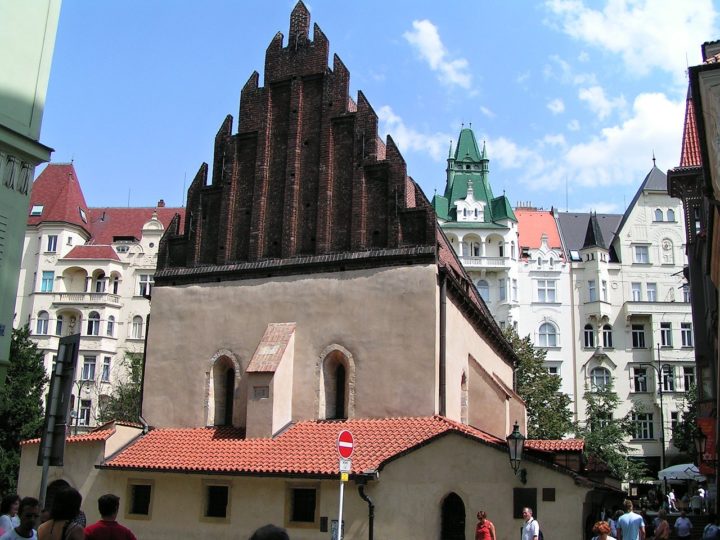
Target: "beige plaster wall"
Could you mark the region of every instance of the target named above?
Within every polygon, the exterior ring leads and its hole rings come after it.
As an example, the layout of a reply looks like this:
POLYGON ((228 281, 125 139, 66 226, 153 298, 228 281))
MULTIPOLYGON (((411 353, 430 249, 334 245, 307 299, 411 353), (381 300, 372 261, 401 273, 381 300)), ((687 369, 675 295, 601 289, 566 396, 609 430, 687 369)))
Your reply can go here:
POLYGON ((280 363, 274 374, 271 387, 273 408, 272 423, 272 433, 275 433, 289 423, 292 419, 292 409, 294 362, 295 334, 292 334, 289 341, 280 363))
POLYGON ((448 297, 447 306, 447 364, 446 368, 447 398, 447 416, 454 420, 461 421, 461 380, 464 372, 468 374, 469 416, 479 423, 472 422, 475 426, 503 438, 507 435, 503 427, 498 431, 498 416, 506 417, 504 400, 496 399, 496 393, 488 395, 484 388, 473 387, 473 379, 476 383, 479 378, 470 376, 469 355, 473 356, 487 372, 496 374, 508 387, 512 388, 512 369, 486 342, 476 331, 452 300, 448 297))
POLYGON ((468 409, 468 423, 504 439, 507 426, 506 396, 488 374, 481 369, 476 361, 470 360, 468 367, 469 374, 468 381, 469 404, 468 409))
MULTIPOLYGON (((433 415, 436 411, 436 339, 437 285, 435 264, 266 279, 154 288, 144 393, 144 416, 152 426, 204 426, 203 407, 205 396, 205 372, 208 361, 218 350, 227 349, 235 355, 244 371, 269 322, 296 322, 293 379, 293 421, 317 417, 317 395, 319 388, 315 373, 320 354, 331 343, 342 345, 353 355, 356 371, 355 417, 376 417, 433 415)), ((235 395, 247 395, 247 381, 243 374, 240 391, 235 395)))
POLYGON ((265 372, 252 372, 247 374, 248 387, 247 417, 246 422, 246 438, 267 437, 271 437, 273 432, 273 412, 274 406, 273 402, 276 396, 273 383, 273 374, 265 372), (268 386, 269 392, 269 398, 255 399, 254 394, 254 386, 268 386))

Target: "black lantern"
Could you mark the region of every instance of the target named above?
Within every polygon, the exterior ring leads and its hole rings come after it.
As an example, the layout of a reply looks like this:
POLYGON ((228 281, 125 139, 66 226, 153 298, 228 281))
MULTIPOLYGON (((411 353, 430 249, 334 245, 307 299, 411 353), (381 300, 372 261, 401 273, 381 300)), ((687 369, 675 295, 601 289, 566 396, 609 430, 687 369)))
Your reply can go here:
POLYGON ((509 457, 512 469, 517 474, 522 459, 522 455, 526 438, 520 433, 518 424, 516 420, 511 434, 507 436, 506 440, 508 444, 509 457))

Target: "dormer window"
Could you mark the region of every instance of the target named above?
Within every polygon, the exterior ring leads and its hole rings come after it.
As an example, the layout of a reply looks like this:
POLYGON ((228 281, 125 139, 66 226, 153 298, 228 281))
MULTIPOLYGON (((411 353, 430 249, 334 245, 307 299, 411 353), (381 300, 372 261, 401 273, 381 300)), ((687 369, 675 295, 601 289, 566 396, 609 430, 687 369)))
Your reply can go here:
POLYGON ((87 223, 87 217, 85 211, 81 208, 79 206, 79 213, 81 218, 84 223, 87 223))
POLYGON ((39 216, 42 214, 44 207, 43 205, 33 205, 30 212, 30 216, 39 216))

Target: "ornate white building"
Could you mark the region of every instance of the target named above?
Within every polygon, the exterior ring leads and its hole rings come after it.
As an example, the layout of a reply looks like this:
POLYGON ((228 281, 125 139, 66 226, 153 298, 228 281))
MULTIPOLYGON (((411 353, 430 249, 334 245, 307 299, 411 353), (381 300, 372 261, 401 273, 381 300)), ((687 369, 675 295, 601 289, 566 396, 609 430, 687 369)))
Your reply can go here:
POLYGON ((165 208, 162 201, 154 208, 88 208, 72 164, 49 164, 33 184, 15 311, 15 326, 29 324, 33 340, 44 354, 46 369, 50 372, 60 336, 81 333, 80 349, 72 398, 73 426, 81 430, 95 424, 99 404, 111 393, 113 387, 126 373, 123 361, 127 353, 143 353, 145 330, 160 238, 175 213, 183 213, 183 209, 165 208))

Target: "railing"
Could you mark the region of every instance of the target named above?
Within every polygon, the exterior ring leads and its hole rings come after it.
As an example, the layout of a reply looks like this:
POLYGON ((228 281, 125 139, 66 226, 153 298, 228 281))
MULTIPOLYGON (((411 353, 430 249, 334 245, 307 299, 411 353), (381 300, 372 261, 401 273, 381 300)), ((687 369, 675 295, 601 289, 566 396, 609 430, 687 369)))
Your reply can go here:
POLYGON ((509 268, 512 260, 510 257, 499 257, 477 256, 460 256, 460 259, 463 265, 467 268, 509 268))
POLYGON ((69 292, 63 293, 55 293, 54 296, 53 302, 57 304, 120 304, 120 296, 115 294, 107 293, 91 293, 69 292))

